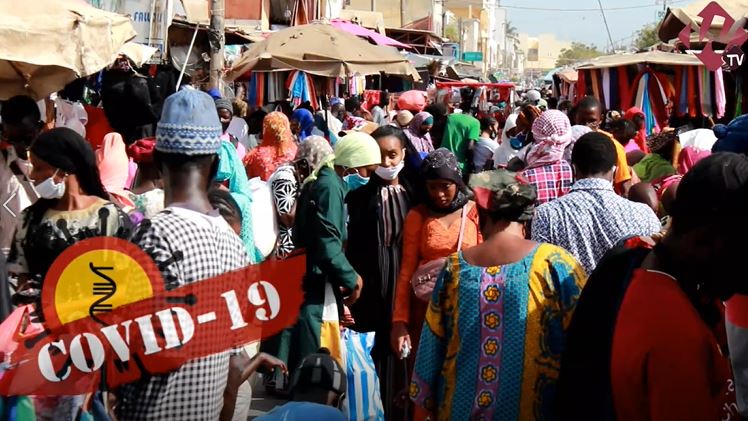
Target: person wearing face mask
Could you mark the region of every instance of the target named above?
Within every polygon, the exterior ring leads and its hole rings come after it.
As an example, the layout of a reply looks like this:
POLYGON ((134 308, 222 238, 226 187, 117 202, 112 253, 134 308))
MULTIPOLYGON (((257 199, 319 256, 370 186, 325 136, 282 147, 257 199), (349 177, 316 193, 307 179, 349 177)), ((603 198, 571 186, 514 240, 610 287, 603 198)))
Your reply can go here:
MULTIPOLYGON (((128 239, 131 231, 131 222, 128 216, 113 203, 101 183, 94 153, 89 143, 73 130, 66 128, 55 128, 39 136, 30 146, 29 157, 33 168, 29 176, 34 180, 36 190, 41 198, 22 212, 8 260, 8 272, 17 283, 17 291, 12 298, 16 304, 33 304, 39 306, 44 286, 43 282, 53 262, 65 249, 79 241, 96 236, 107 236, 128 239)), ((83 401, 83 395, 53 397, 37 402, 37 415, 42 419, 73 419, 83 401)))
POLYGON ((306 272, 302 285, 305 297, 296 324, 293 328, 288 366, 293 367, 302 359, 322 347, 329 349, 333 357, 342 362, 343 352, 339 329, 344 309, 343 304, 352 306, 360 296, 363 281, 345 256, 343 245, 347 238, 344 201, 347 194, 366 184, 381 160, 380 150, 375 140, 365 133, 355 132, 345 136, 336 143, 333 166, 324 165, 316 171, 314 180, 305 184, 298 199, 293 231, 293 241, 296 248, 306 248, 306 272))
POLYGON ((532 105, 524 105, 515 118, 511 126, 509 118, 505 127, 506 135, 506 142, 503 135, 501 144, 494 157, 494 162, 497 168, 507 168, 513 171, 522 169, 525 165, 524 160, 532 144, 532 124, 541 114, 540 109, 532 105))
MULTIPOLYGON (((499 145, 496 139, 498 132, 498 121, 492 117, 485 117, 480 120, 481 130, 481 135, 476 144, 473 154, 473 167, 475 172, 481 172, 485 170, 487 165, 492 163, 492 158, 499 145)), ((488 168, 492 167, 494 165, 490 165, 488 168)))
MULTIPOLYGON (((429 154, 423 162, 420 173, 421 177, 425 181, 428 198, 424 204, 417 206, 408 212, 403 229, 403 247, 401 264, 396 286, 392 319, 391 344, 393 353, 401 359, 408 358, 408 367, 412 370, 424 319, 428 303, 416 297, 412 284, 412 278, 419 272, 419 268, 437 260, 445 258, 459 249, 466 249, 482 242, 477 208, 472 200, 472 193, 465 184, 455 155, 446 149, 440 148, 429 154)), ((425 419, 426 414, 416 407, 414 420, 425 419)))
POLYGON ((348 229, 349 235, 346 256, 354 268, 362 277, 364 284, 360 299, 351 309, 355 324, 352 329, 363 332, 377 332, 372 356, 379 369, 380 384, 386 419, 395 419, 399 411, 392 407, 394 393, 404 388, 405 373, 399 370, 403 364, 396 364, 396 356, 392 353, 388 342, 395 286, 399 272, 402 253, 402 233, 406 215, 415 202, 415 190, 403 173, 408 139, 403 131, 391 126, 383 126, 372 133, 380 148, 382 162, 365 186, 348 194, 346 201, 350 214, 348 229))
POLYGON ((41 199, 22 213, 21 224, 16 232, 9 258, 9 270, 19 278, 19 291, 40 288, 48 270, 55 259, 64 249, 80 240, 94 235, 127 238, 131 227, 128 216, 109 200, 109 195, 101 184, 95 155, 89 144, 73 130, 66 128, 57 128, 39 136, 31 146, 29 156, 33 168, 29 177, 35 181, 35 188, 41 199))

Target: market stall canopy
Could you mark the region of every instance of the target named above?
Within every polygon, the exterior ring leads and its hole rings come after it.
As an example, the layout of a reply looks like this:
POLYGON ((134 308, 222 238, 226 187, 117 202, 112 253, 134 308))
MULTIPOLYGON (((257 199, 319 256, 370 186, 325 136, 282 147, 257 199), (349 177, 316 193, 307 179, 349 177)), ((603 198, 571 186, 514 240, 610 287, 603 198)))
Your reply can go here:
POLYGON ((147 61, 159 50, 156 48, 130 41, 126 43, 119 49, 118 54, 126 56, 138 67, 142 66, 147 61))
POLYGON ((627 54, 620 54, 598 57, 585 64, 578 66, 577 69, 596 69, 641 64, 650 64, 703 66, 703 64, 696 56, 689 54, 670 53, 659 51, 652 51, 648 52, 627 54))
POLYGON ((339 19, 334 19, 330 21, 331 25, 337 28, 355 35, 362 38, 368 39, 378 45, 395 47, 399 49, 413 49, 409 45, 405 44, 374 31, 363 27, 363 26, 347 21, 339 19))
POLYGON ((576 70, 570 69, 565 69, 557 73, 560 79, 561 79, 569 83, 576 83, 578 79, 578 73, 576 70))
POLYGON ((74 79, 96 73, 113 62, 122 46, 137 35, 129 17, 100 10, 80 0, 34 0, 20 4, 9 1, 0 1, 0 99, 7 99, 16 95, 29 95, 39 100, 63 88, 74 79))
MULTIPOLYGON (((668 42, 673 39, 677 38, 680 32, 684 27, 689 26, 696 32, 700 31, 703 20, 702 16, 699 16, 708 4, 712 3, 715 0, 700 0, 682 8, 669 8, 658 28, 658 37, 664 42, 668 42)), ((724 9, 731 18, 737 21, 748 17, 748 0, 719 0, 715 2, 724 9)), ((719 35, 724 24, 724 17, 715 17, 710 24, 709 31, 715 37, 719 35)), ((744 20, 742 24, 745 28, 746 21, 744 20)))
POLYGON ((420 81, 420 77, 411 63, 394 48, 374 45, 356 36, 325 23, 314 23, 307 25, 295 26, 271 34, 264 41, 253 44, 234 64, 227 75, 227 79, 232 81, 251 71, 259 71, 300 70, 310 74, 326 77, 339 77, 357 75, 385 74, 407 76, 416 81, 420 81))

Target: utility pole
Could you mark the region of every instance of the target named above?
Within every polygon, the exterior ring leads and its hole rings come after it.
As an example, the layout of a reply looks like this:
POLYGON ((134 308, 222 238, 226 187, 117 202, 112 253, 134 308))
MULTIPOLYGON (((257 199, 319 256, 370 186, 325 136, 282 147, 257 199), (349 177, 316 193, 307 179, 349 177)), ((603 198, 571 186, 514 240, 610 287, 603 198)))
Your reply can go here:
POLYGON ((210 77, 209 88, 220 88, 221 78, 224 65, 225 26, 224 22, 225 8, 225 0, 210 0, 211 7, 210 11, 211 13, 209 35, 210 53, 210 77))
POLYGON ((400 0, 400 27, 404 27, 406 23, 405 20, 406 13, 408 8, 408 4, 407 0, 400 0))

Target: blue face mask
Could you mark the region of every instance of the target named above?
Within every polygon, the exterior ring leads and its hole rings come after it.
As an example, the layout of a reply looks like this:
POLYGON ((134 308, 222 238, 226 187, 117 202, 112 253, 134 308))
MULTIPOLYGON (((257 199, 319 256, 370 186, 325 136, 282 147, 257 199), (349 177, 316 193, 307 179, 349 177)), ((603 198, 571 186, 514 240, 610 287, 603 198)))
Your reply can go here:
POLYGON ((355 173, 344 176, 343 179, 349 187, 349 191, 353 191, 365 185, 369 182, 369 177, 362 177, 359 173, 355 173))
POLYGON ((514 137, 510 138, 510 145, 513 149, 518 150, 522 148, 526 139, 526 135, 525 134, 521 134, 514 137))

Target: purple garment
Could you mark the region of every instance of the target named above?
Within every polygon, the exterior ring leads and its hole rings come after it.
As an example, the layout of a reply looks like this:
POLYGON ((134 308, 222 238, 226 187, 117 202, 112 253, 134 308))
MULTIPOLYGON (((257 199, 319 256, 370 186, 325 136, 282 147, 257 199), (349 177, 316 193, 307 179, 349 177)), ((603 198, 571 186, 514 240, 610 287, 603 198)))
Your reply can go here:
POLYGON ((428 153, 434 150, 431 138, 430 133, 420 135, 420 129, 426 120, 430 118, 433 119, 432 115, 427 112, 420 112, 415 115, 413 119, 404 131, 406 135, 417 152, 422 153, 428 153))

